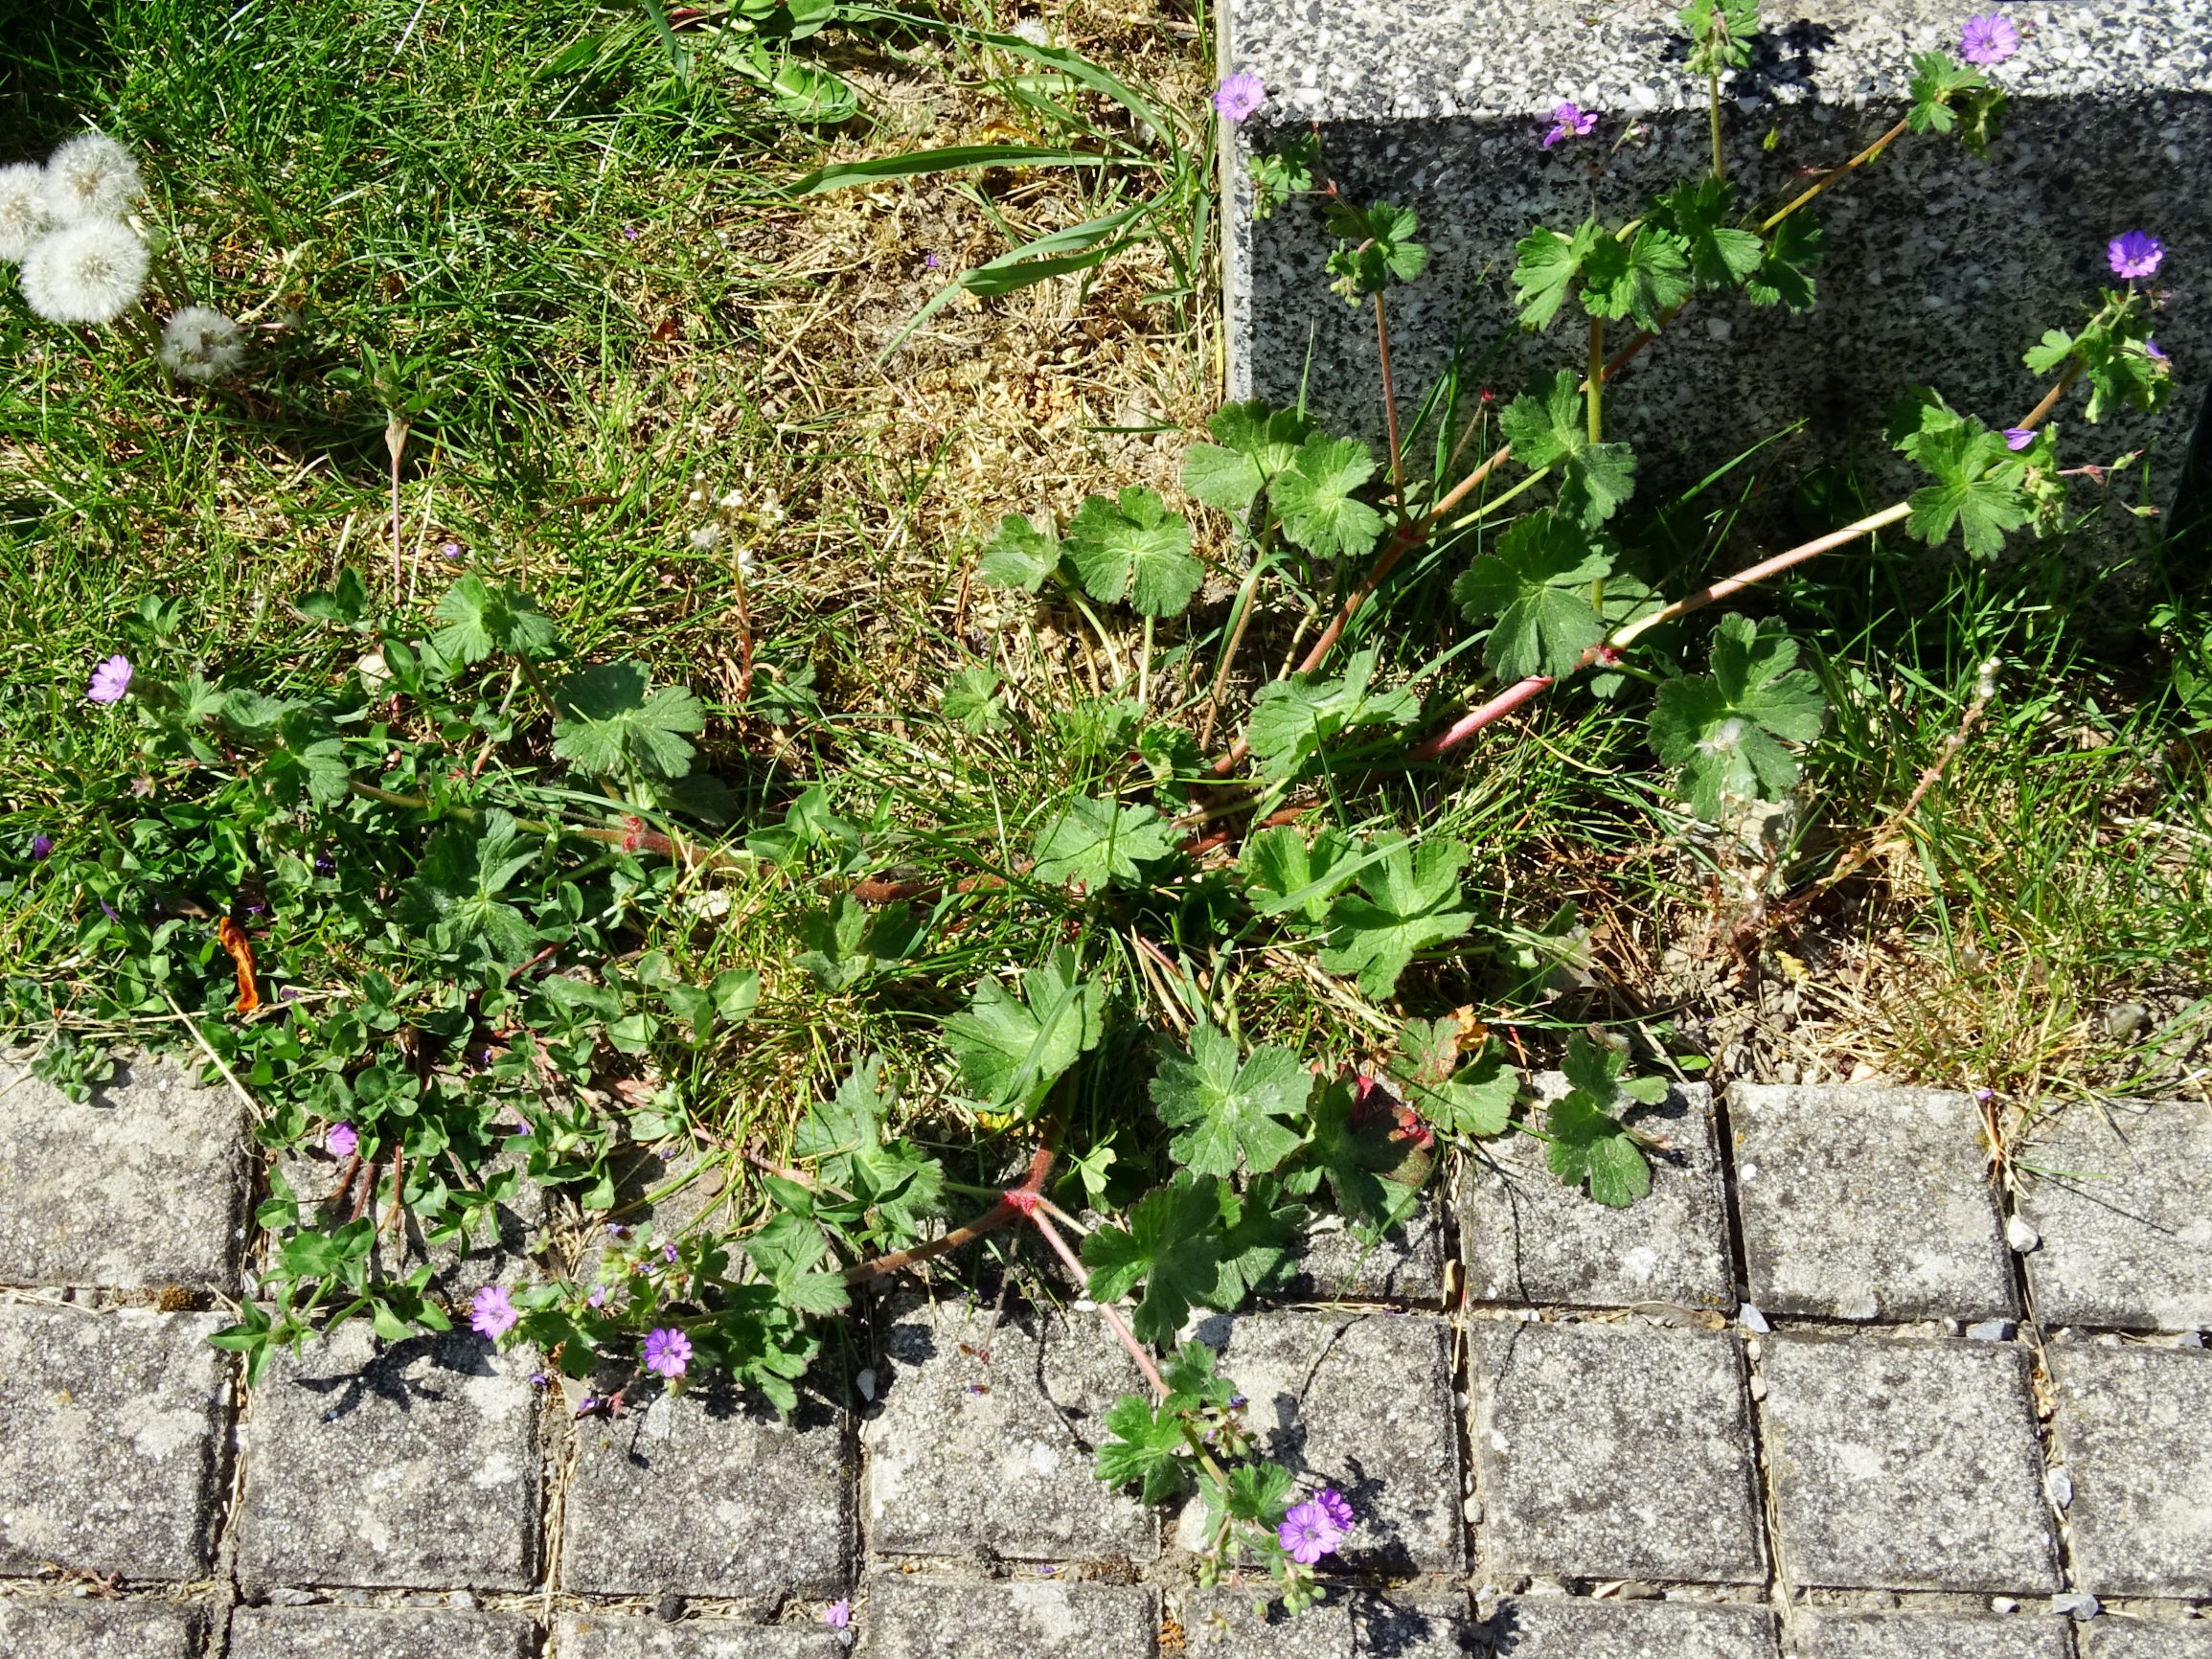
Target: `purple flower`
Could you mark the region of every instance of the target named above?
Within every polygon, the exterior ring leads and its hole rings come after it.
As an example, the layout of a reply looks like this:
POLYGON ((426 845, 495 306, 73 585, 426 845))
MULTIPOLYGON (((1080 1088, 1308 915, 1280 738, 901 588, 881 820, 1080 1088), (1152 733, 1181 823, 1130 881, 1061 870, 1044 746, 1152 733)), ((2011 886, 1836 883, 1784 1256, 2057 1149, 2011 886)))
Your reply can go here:
POLYGON ((440 552, 446 559, 456 559, 462 557, 464 550, 463 545, 456 540, 449 539, 441 544, 440 552))
POLYGON ((673 1242, 663 1242, 662 1251, 665 1261, 673 1265, 678 1259, 678 1250, 673 1242))
POLYGON ((2031 445, 2037 438, 2037 432, 2031 427, 2013 427, 2004 429, 2003 435, 2010 449, 2016 452, 2023 450, 2031 445))
POLYGON ((278 990, 277 995, 279 1002, 288 1002, 295 1001, 303 994, 299 989, 294 987, 284 987, 278 990))
POLYGON ((34 834, 31 844, 31 852, 34 860, 42 861, 49 857, 53 851, 55 844, 51 838, 43 833, 34 834))
POLYGON ((940 256, 934 252, 925 254, 924 261, 925 267, 932 270, 940 268, 941 264, 940 256))
POLYGON ((120 921, 120 913, 110 904, 103 899, 99 902, 99 907, 111 921, 120 921))
POLYGON ((92 674, 87 695, 91 701, 102 704, 111 704, 120 700, 127 692, 133 673, 132 664, 123 655, 114 655, 99 664, 92 674))
POLYGON ((1967 62, 1985 67, 1998 63, 2018 53, 2021 42, 2018 27, 2012 19, 2002 14, 1992 13, 1970 16, 1963 27, 1961 40, 1961 55, 1967 62))
POLYGON ((587 1305, 591 1307, 596 1309, 604 1307, 606 1294, 605 1286, 597 1286, 590 1293, 587 1299, 587 1305))
POLYGON ((1595 111, 1584 111, 1571 102, 1562 102, 1553 111, 1554 125, 1542 140, 1542 148, 1549 149, 1564 139, 1588 135, 1594 128, 1598 117, 1595 111))
POLYGON ((640 234, 634 226, 625 225, 623 229, 623 234, 626 239, 636 239, 640 234))
POLYGON ((348 1122, 341 1122, 331 1126, 326 1135, 325 1142, 327 1149, 333 1155, 341 1158, 354 1156, 358 1147, 358 1131, 348 1122))
POLYGON ((542 1389, 548 1386, 549 1379, 545 1374, 540 1372, 531 1374, 529 1380, 530 1384, 535 1388, 542 1389))
POLYGON ((1226 76, 1220 82, 1213 98, 1214 108, 1230 123, 1241 123, 1255 113, 1266 100, 1266 89, 1261 78, 1248 72, 1226 76))
POLYGON ((470 1327, 484 1336, 495 1339, 513 1328, 519 1321, 519 1314, 512 1306, 507 1289, 490 1285, 480 1288, 471 1300, 470 1327))
POLYGON ((2146 336, 2143 342, 2145 353, 2152 361, 2162 364, 2170 364, 2171 359, 2157 345, 2154 337, 2146 336))
POLYGON ((1332 1488, 1323 1488, 1315 1495, 1313 1501, 1334 1527, 1340 1533, 1349 1533, 1356 1524, 1357 1518, 1349 1501, 1332 1488))
MULTIPOLYGON (((2108 243, 2108 258, 2110 268, 2115 275, 2130 280, 2148 278, 2156 272, 2164 257, 2162 242, 2137 228, 2113 239, 2108 243)), ((99 698, 97 674, 94 693, 96 700, 113 700, 99 698)), ((127 664, 124 671, 127 680, 127 664)))
POLYGON ((852 1614, 850 1601, 841 1600, 828 1606, 822 1617, 826 1625, 834 1630, 845 1630, 850 1625, 852 1614))
POLYGON ((647 1368, 666 1377, 674 1378, 682 1375, 693 1353, 693 1347, 688 1337, 679 1329, 672 1328, 656 1328, 648 1333, 644 1345, 644 1363, 647 1368))
POLYGON ((1323 1555, 1334 1552, 1343 1535, 1318 1503, 1311 1501, 1292 1507, 1278 1527, 1279 1543, 1292 1559, 1302 1565, 1312 1565, 1323 1555))

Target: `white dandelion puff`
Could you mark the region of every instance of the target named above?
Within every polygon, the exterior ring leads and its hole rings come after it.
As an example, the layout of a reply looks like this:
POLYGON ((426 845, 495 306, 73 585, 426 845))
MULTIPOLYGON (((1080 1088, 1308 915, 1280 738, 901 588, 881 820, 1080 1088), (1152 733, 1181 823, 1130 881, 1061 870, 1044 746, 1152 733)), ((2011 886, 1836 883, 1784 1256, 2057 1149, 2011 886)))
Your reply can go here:
POLYGON ((689 543, 694 550, 702 554, 712 553, 720 543, 722 536, 721 528, 717 524, 710 522, 698 527, 690 533, 689 543))
POLYGON ((38 241, 22 261, 21 289, 34 313, 54 322, 101 324, 114 321, 139 300, 147 279, 148 257, 146 247, 128 227, 115 220, 93 220, 64 226, 38 241))
POLYGON ((143 183, 139 168, 127 150, 115 140, 98 131, 88 131, 59 145, 46 163, 44 180, 47 212, 62 223, 120 217, 142 193, 143 183))
POLYGON ((165 323, 159 355, 162 364, 181 381, 210 383, 235 373, 243 363, 246 353, 244 332, 236 321, 218 310, 198 307, 181 307, 165 323))
POLYGON ((0 262, 19 263, 51 226, 44 199, 44 171, 36 164, 19 163, 0 168, 0 262))

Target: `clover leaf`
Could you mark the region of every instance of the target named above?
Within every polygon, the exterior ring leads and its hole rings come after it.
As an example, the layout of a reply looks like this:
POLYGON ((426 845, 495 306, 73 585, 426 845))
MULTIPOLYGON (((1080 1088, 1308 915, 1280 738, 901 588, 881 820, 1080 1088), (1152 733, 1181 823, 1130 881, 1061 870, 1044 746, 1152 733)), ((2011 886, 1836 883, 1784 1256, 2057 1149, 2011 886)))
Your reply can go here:
POLYGON ((1501 432, 1514 447, 1516 457, 1531 468, 1554 467, 1560 511, 1593 529, 1615 512, 1633 491, 1635 461, 1630 445, 1620 443, 1589 443, 1577 375, 1571 371, 1560 371, 1542 397, 1523 393, 1499 415, 1501 432))
POLYGON ((1811 672, 1793 668, 1799 651, 1795 641, 1761 630, 1748 618, 1732 614, 1724 618, 1712 643, 1711 675, 1677 678, 1659 686, 1650 722, 1652 741, 1663 761, 1679 768, 1691 809, 1708 823, 1722 818, 1724 798, 1747 800, 1784 793, 1797 779, 1797 763, 1782 742, 1809 742, 1820 730, 1825 707, 1818 682, 1811 672))
POLYGON ((1088 595, 1103 602, 1117 602, 1127 596, 1138 613, 1153 617, 1176 615, 1186 608, 1203 580, 1203 563, 1192 554, 1189 528, 1182 516, 1169 512, 1160 495, 1147 488, 1133 487, 1123 489, 1115 500, 1095 494, 1086 498, 1069 522, 1065 550, 1088 595))
POLYGON ((1430 839, 1416 848, 1403 840, 1388 844, 1383 858, 1361 875, 1357 893, 1337 897, 1329 910, 1329 945, 1321 952, 1321 965, 1333 972, 1357 974, 1360 990, 1373 997, 1388 996, 1417 952, 1469 932, 1474 918, 1463 905, 1459 875, 1467 860, 1467 848, 1457 840, 1430 839))
POLYGON ((1231 1175, 1241 1168, 1258 1173, 1276 1169, 1300 1147, 1301 1126, 1313 1079, 1291 1049, 1265 1044, 1241 1062, 1237 1039, 1203 1023, 1192 1031, 1190 1057, 1167 1057, 1150 1085, 1150 1099, 1163 1122, 1183 1131, 1171 1142, 1170 1154, 1180 1166, 1203 1174, 1231 1175))
POLYGON ((1574 671, 1585 653, 1605 640, 1607 626, 1592 600, 1595 585, 1612 566, 1611 545, 1553 510, 1544 510, 1522 516, 1498 539, 1494 551, 1475 559, 1454 583, 1452 597, 1471 623, 1495 618, 1485 650, 1485 662, 1495 675, 1517 679, 1539 673, 1556 677, 1574 671))

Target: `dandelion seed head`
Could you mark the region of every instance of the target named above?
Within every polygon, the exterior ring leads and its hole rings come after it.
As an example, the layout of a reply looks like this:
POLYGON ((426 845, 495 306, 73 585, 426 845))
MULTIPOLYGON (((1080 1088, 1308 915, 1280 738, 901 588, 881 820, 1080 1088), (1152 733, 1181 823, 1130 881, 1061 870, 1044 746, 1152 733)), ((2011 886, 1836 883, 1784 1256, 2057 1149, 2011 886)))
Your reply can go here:
POLYGON ((1020 19, 1012 26, 1011 33, 1019 38, 1035 46, 1043 47, 1049 45, 1049 34, 1045 24, 1041 19, 1033 17, 1020 19))
POLYGON ((19 163, 0 168, 0 262, 19 263, 50 228, 51 218, 44 201, 44 170, 34 164, 19 163))
POLYGON ((691 532, 688 540, 694 551, 703 554, 711 554, 719 544, 722 537, 722 530, 718 524, 710 522, 701 525, 691 532))
POLYGON ((180 380, 195 383, 210 383, 236 372, 245 359, 244 332, 237 322, 222 312, 203 307, 184 307, 165 323, 159 354, 162 364, 180 380))
POLYGON ((44 192, 48 215, 65 224, 119 218, 142 193, 143 182, 137 163, 121 144, 98 130, 83 133, 63 143, 52 153, 44 170, 44 192))
POLYGON ((40 239, 24 258, 20 281, 24 298, 34 313, 48 320, 67 324, 103 324, 116 320, 140 299, 147 279, 148 257, 146 247, 128 227, 116 220, 96 219, 66 225, 40 239))

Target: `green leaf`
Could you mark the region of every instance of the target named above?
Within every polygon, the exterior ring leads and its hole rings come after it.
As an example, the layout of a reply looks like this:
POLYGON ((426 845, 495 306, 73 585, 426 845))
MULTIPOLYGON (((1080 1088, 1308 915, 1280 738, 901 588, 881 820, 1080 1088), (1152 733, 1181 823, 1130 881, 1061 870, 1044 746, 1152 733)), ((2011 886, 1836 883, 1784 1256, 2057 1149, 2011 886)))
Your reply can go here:
POLYGON ((1178 1410, 1172 1405, 1157 1408, 1151 1400, 1133 1394, 1118 1398, 1106 1413, 1106 1438, 1101 1441, 1096 1451, 1096 1477, 1113 1487, 1140 1482, 1142 1501, 1157 1504, 1181 1495, 1190 1483, 1188 1448, 1178 1410))
POLYGON ((1208 422, 1215 443, 1195 443, 1187 453, 1182 475, 1183 486, 1194 497, 1231 515, 1243 515, 1266 486, 1290 463, 1312 429, 1312 421, 1295 410, 1279 410, 1257 398, 1224 405, 1208 422))
POLYGON ((1179 847, 1174 827, 1152 807, 1079 797, 1071 801, 1067 809, 1038 836, 1033 849, 1033 878, 1047 885, 1077 881, 1093 890, 1109 884, 1143 885, 1145 866, 1174 857, 1179 847))
POLYGON ((949 677, 941 703, 946 717, 971 734, 982 734, 1006 723, 1005 706, 996 693, 1001 682, 995 670, 984 667, 972 666, 958 670, 949 677))
POLYGON ((1815 301, 1814 268, 1826 259, 1825 232, 1809 212, 1801 209, 1776 226, 1765 245, 1758 270, 1747 281, 1746 291, 1755 306, 1780 305, 1795 313, 1812 310, 1815 301))
POLYGON ((541 936, 520 910, 500 897, 511 881, 536 861, 537 848, 521 845, 517 820, 501 808, 487 808, 474 826, 449 822, 432 835, 415 875, 400 885, 402 919, 430 935, 436 945, 473 961, 512 966, 527 959, 541 936))
POLYGON ((1281 520, 1283 533, 1293 544, 1320 557, 1359 557, 1367 553, 1380 536, 1384 520, 1375 509, 1357 498, 1357 492, 1377 472, 1376 464, 1367 446, 1357 440, 1334 438, 1318 433, 1307 439, 1289 465, 1277 473, 1268 487, 1270 502, 1281 520))
POLYGON ((1258 1173, 1276 1169, 1297 1149, 1313 1079, 1290 1049, 1265 1044, 1241 1063, 1236 1039, 1203 1023, 1192 1030, 1190 1057, 1167 1057, 1150 1085, 1150 1099, 1163 1123, 1182 1130, 1171 1144, 1170 1154, 1181 1167, 1205 1174, 1229 1176, 1240 1169, 1258 1173))
POLYGON ((1195 1305, 1218 1306, 1222 1296, 1218 1237, 1219 1201, 1211 1180, 1155 1188, 1130 1213, 1129 1228, 1104 1225, 1083 1239, 1082 1257, 1090 1271, 1088 1293, 1099 1302, 1118 1302, 1141 1281, 1145 1290, 1130 1324, 1139 1340, 1163 1346, 1173 1342, 1195 1305))
POLYGON ((793 1156, 814 1165, 822 1181, 854 1193, 883 1224, 902 1239, 918 1236, 925 1218, 941 1210, 945 1178, 940 1163, 904 1139, 889 1136, 885 1126, 897 1097, 883 1078, 883 1057, 872 1054, 859 1063, 829 1102, 816 1102, 800 1121, 793 1138, 793 1156))
POLYGON ((1713 639, 1710 675, 1674 679, 1659 686, 1650 723, 1653 745, 1665 762, 1681 769, 1684 791, 1694 812, 1709 823, 1722 819, 1725 797, 1745 801, 1778 796, 1795 783, 1798 767, 1782 741, 1805 742, 1819 735, 1825 705, 1814 674, 1796 668, 1797 642, 1778 634, 1763 633, 1747 617, 1725 617, 1713 639))
POLYGON ((2104 295, 2105 306, 2076 337, 2057 330, 2047 330, 2040 344, 2025 354, 2025 363, 2037 374, 2049 374, 2074 358, 2091 388, 2085 415, 2094 424, 2115 407, 2128 406, 2150 413, 2162 405, 2172 386, 2170 360, 2150 354, 2150 321, 2129 296, 2109 290, 2104 295))
POLYGON ((1949 133, 1958 121, 1952 104, 1960 96, 1991 89, 1991 83, 1978 70, 1958 63, 1944 52, 1917 53, 1912 59, 1913 74, 1907 89, 1912 104, 1906 116, 1912 131, 1949 133))
POLYGON ((1387 1072, 1407 1102, 1423 1118, 1448 1132, 1470 1137, 1490 1137, 1504 1132, 1520 1090, 1519 1075, 1507 1065, 1501 1047, 1484 1035, 1477 1044, 1471 1063, 1463 1064, 1459 1021, 1448 1015, 1430 1020, 1411 1020, 1402 1027, 1387 1072))
POLYGON ((1288 1183, 1292 1192, 1311 1193, 1325 1177, 1342 1212, 1370 1242, 1411 1214, 1433 1163, 1432 1143, 1425 1148, 1418 1133, 1409 1132, 1382 1103, 1380 1092, 1371 1091, 1369 1102, 1363 1106, 1352 1084, 1340 1079, 1324 1087, 1312 1102, 1313 1128, 1304 1167, 1288 1183))
POLYGON ((1546 1110, 1545 1129, 1548 1136, 1547 1161, 1555 1175, 1570 1186, 1587 1185, 1590 1197, 1608 1207, 1626 1207, 1650 1191, 1650 1170, 1642 1151, 1622 1125, 1586 1096, 1575 1090, 1546 1110))
POLYGON ((1236 1393, 1235 1385, 1217 1372, 1218 1356, 1214 1350, 1200 1342, 1186 1341, 1160 1366, 1161 1375, 1172 1396, 1179 1396, 1196 1405, 1211 1404, 1225 1407, 1236 1393))
POLYGON ((1056 528, 1050 514, 1032 518, 1016 513, 1004 516, 992 540, 982 550, 976 574, 988 587, 1037 593, 1060 569, 1061 556, 1056 528))
POLYGON ((1359 880, 1359 893, 1338 897, 1329 910, 1329 944, 1320 955, 1321 965, 1334 973, 1357 973, 1360 989, 1371 997, 1387 997, 1417 952, 1469 932, 1474 917, 1463 907, 1459 875, 1467 861, 1467 848, 1457 840, 1428 839, 1416 848, 1402 840, 1390 845, 1380 865, 1370 865, 1359 880))
POLYGON ((1907 532, 1934 547, 1946 542, 1955 526, 1970 555, 1988 557, 2002 550, 2005 533, 2025 523, 2031 511, 2024 489, 2027 465, 2010 451, 2002 434, 1987 430, 1977 420, 1967 418, 1919 433, 1909 453, 1937 482, 1910 494, 1907 532))
POLYGON ((1617 443, 1589 443, 1583 398, 1574 372, 1560 371, 1541 398, 1526 393, 1516 398, 1500 415, 1500 430, 1514 447, 1516 458, 1531 468, 1555 467, 1558 510, 1592 529, 1613 514, 1634 490, 1635 459, 1629 444, 1617 443))
POLYGON ((555 723, 553 752, 584 771, 606 777, 629 767, 661 780, 676 780, 688 772, 696 750, 683 735, 701 731, 705 712, 687 689, 670 685, 648 692, 648 670, 642 663, 606 663, 561 679, 554 696, 564 716, 555 723))
POLYGON ((836 895, 824 909, 805 912, 793 925, 804 949, 795 957, 796 964, 812 975, 822 989, 832 994, 855 984, 880 965, 901 960, 911 952, 920 932, 906 904, 896 901, 874 911, 849 893, 836 895))
POLYGON ((1081 978, 1074 949, 1063 946, 1043 966, 1023 973, 1019 996, 991 978, 980 983, 969 1011, 946 1016, 942 1030, 958 1061, 963 1086, 989 1105, 1006 1105, 1039 1102, 1054 1081, 1100 1040, 1105 999, 1102 986, 1081 978))
POLYGON ((492 589, 477 577, 465 575, 440 600, 435 615, 448 625, 432 637, 432 647, 446 660, 474 664, 498 650, 527 657, 551 648, 558 637, 551 620, 539 612, 530 599, 509 588, 492 589))
POLYGON ((1692 48, 1686 65, 1691 75, 1702 77, 1746 66, 1751 60, 1752 44, 1758 32, 1757 0, 1691 0, 1678 14, 1678 20, 1691 38, 1692 48))
POLYGON ((1255 149, 1248 166, 1253 187, 1252 216, 1256 219, 1266 220, 1293 195, 1314 190, 1320 164, 1319 134, 1311 128, 1269 135, 1269 148, 1255 149))
POLYGON ((759 972, 749 969, 726 969, 717 974, 708 989, 717 1012, 721 1019, 732 1024, 741 1023, 749 1017, 758 1002, 760 980, 759 972))
POLYGON ((369 603, 367 590, 358 573, 350 566, 342 568, 331 590, 310 592, 296 602, 302 616, 350 626, 361 623, 367 615, 369 603))
POLYGON ((1188 523, 1179 515, 1168 512, 1161 497, 1150 489, 1131 487, 1121 490, 1117 501, 1093 494, 1083 503, 1070 522, 1065 549, 1088 594, 1102 602, 1115 602, 1127 596, 1138 613, 1157 617, 1181 613, 1203 580, 1203 564, 1192 553, 1188 523))
POLYGON ((955 146, 932 150, 918 150, 855 163, 836 164, 820 168, 790 186, 789 194, 796 198, 886 180, 988 168, 1084 167, 1122 166, 1124 159, 1092 151, 1025 145, 955 146))
POLYGON ((1419 716, 1419 698, 1406 687, 1370 694, 1368 688, 1380 659, 1380 647, 1356 652, 1347 662, 1342 678, 1325 681, 1316 675, 1295 674, 1264 687, 1254 703, 1245 738, 1266 778, 1287 781, 1298 775, 1325 743, 1349 731, 1373 725, 1409 725, 1419 716))
POLYGON ((1575 230, 1571 238, 1540 226, 1516 244, 1517 261, 1514 275, 1522 326, 1540 330, 1547 328, 1570 294, 1604 233, 1594 220, 1586 220, 1575 230))
POLYGON ((1642 329, 1657 331, 1667 316, 1689 297, 1692 291, 1688 258, 1678 238, 1652 223, 1639 226, 1629 242, 1612 236, 1598 239, 1584 259, 1582 298, 1585 309, 1594 317, 1616 319, 1631 316, 1642 329))
POLYGON ((1329 902, 1353 877, 1356 848, 1350 836, 1333 829, 1322 829, 1310 847, 1300 830, 1286 824, 1266 830, 1246 840, 1241 863, 1247 898, 1261 915, 1276 915, 1294 912, 1315 925, 1325 920, 1329 902))
POLYGON ((1325 206, 1326 228, 1338 241, 1327 260, 1327 269, 1335 279, 1331 287, 1352 305, 1383 291, 1392 278, 1405 284, 1416 280, 1427 264, 1427 248, 1410 239, 1418 227, 1416 212, 1380 203, 1361 207, 1333 195, 1325 206))
MULTIPOLYGON (((1285 1182, 1277 1175, 1254 1176, 1241 1194, 1224 1182, 1219 1184, 1222 1230, 1220 1247, 1224 1306, 1233 1307, 1281 1284, 1302 1243, 1309 1213, 1307 1206, 1286 1196, 1285 1182)), ((1170 1387, 1183 1387, 1170 1377, 1170 1387)))
POLYGON ((1653 216, 1680 241, 1687 257, 1693 281, 1701 290, 1726 290, 1740 285, 1758 270, 1765 256, 1765 243, 1756 232, 1729 226, 1727 219, 1737 193, 1736 185, 1709 175, 1656 198, 1653 216))
POLYGON ((1471 622, 1496 619, 1485 647, 1485 661, 1494 675, 1516 679, 1540 673, 1557 677, 1573 671, 1585 654, 1604 640, 1607 627, 1592 601, 1595 583, 1610 573, 1611 546, 1554 511, 1542 510, 1518 519, 1498 540, 1494 551, 1477 558, 1455 583, 1451 594, 1471 622))
POLYGON ((1290 1469, 1276 1462, 1239 1464, 1230 1470, 1224 1505, 1229 1515, 1267 1532, 1279 1527, 1288 1512, 1295 1485, 1290 1469))

